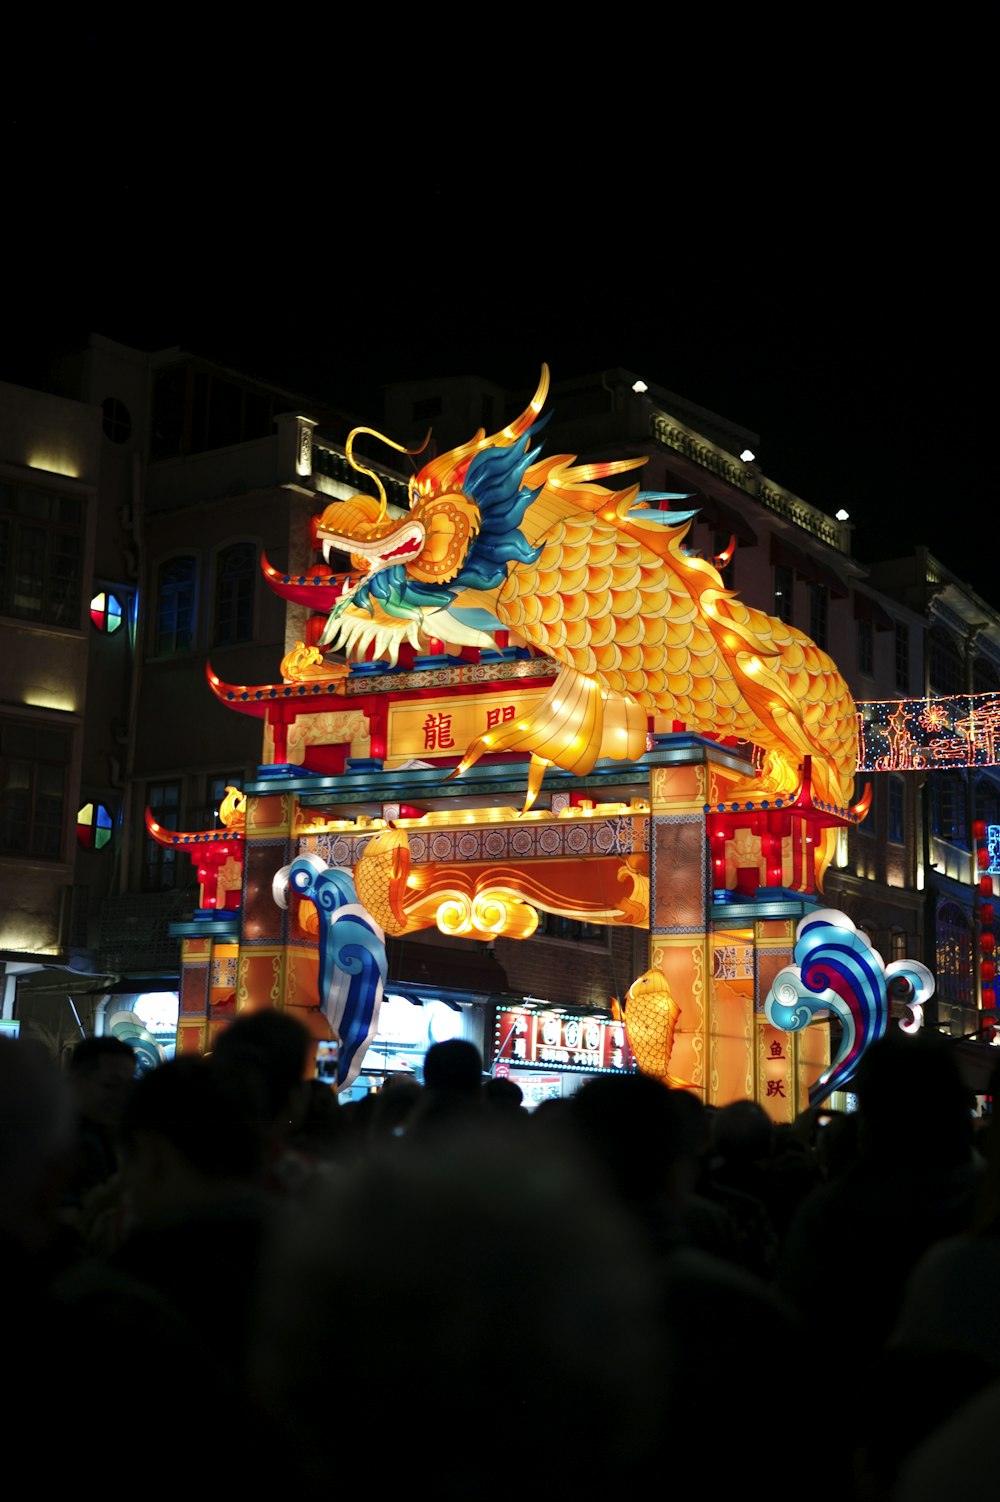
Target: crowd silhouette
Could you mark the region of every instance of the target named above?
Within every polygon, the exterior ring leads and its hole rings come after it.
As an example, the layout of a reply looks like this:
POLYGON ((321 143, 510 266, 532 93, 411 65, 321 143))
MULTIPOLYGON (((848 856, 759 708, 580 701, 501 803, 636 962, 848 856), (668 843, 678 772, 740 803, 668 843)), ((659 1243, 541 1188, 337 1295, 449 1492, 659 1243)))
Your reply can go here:
POLYGON ((395 1079, 353 1105, 309 1075, 310 1035, 291 1015, 268 1009, 235 1018, 207 1056, 181 1056, 136 1076, 130 1048, 109 1038, 84 1040, 66 1072, 29 1040, 0 1038, 0 1271, 9 1301, 4 1344, 11 1434, 52 1483, 79 1484, 81 1457, 123 1420, 152 1415, 170 1434, 152 1460, 157 1489, 216 1481, 232 1486, 425 1485, 443 1501, 662 1487, 671 1481, 721 1496, 733 1488, 851 1502, 961 1502, 992 1482, 991 1420, 1000 1413, 1000 1323, 991 1298, 1000 1260, 1000 1141, 990 1116, 978 1122, 946 1039, 889 1033, 862 1056, 851 1115, 811 1111, 782 1127, 749 1099, 713 1106, 644 1074, 589 1076, 575 1093, 529 1112, 516 1085, 486 1075, 479 1049, 464 1039, 431 1046, 421 1080, 395 1079))

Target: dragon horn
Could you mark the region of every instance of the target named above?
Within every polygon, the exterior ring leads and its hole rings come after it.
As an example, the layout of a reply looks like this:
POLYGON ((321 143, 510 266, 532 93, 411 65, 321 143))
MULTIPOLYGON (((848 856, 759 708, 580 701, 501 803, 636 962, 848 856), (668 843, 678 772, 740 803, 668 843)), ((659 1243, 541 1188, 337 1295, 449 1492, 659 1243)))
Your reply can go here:
MULTIPOLYGON (((376 524, 384 519, 387 507, 387 499, 383 485, 378 475, 358 462, 353 455, 353 442, 356 436, 364 434, 378 439, 394 450, 408 456, 416 456, 423 452, 426 448, 431 436, 430 430, 421 446, 411 450, 395 442, 379 432, 369 427, 360 426, 352 429, 347 438, 345 446, 345 455, 350 465, 358 472, 366 475, 374 481, 379 493, 380 507, 376 524)), ((413 496, 413 482, 411 481, 410 489, 411 503, 413 496)))
POLYGON ((513 443, 527 431, 537 418, 543 406, 549 390, 550 379, 548 366, 543 361, 539 384, 531 401, 523 413, 491 439, 486 440, 487 445, 497 444, 503 446, 513 443))
POLYGON ((421 470, 416 479, 415 488, 422 497, 428 497, 449 486, 457 473, 463 473, 471 459, 479 452, 490 447, 506 447, 518 441, 536 421, 548 394, 550 379, 548 366, 543 363, 539 383, 534 395, 523 413, 489 438, 481 427, 469 442, 434 459, 421 470))

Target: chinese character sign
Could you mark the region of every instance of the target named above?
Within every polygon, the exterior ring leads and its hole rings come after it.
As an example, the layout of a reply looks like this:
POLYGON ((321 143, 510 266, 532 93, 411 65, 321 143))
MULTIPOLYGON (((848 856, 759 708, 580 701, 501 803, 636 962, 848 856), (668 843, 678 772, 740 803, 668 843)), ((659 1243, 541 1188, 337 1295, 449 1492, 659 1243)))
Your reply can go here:
POLYGON ((519 1067, 558 1068, 562 1070, 630 1070, 635 1068, 634 1057, 628 1043, 623 1023, 602 1016, 581 1016, 553 1010, 538 1012, 520 1008, 500 1011, 497 1018, 496 1058, 519 1067))
POLYGON ((512 688, 502 693, 451 694, 447 699, 418 698, 391 704, 388 714, 388 745, 387 764, 412 759, 433 761, 436 757, 457 759, 466 745, 476 737, 500 731, 528 713, 544 696, 536 690, 525 693, 512 688))

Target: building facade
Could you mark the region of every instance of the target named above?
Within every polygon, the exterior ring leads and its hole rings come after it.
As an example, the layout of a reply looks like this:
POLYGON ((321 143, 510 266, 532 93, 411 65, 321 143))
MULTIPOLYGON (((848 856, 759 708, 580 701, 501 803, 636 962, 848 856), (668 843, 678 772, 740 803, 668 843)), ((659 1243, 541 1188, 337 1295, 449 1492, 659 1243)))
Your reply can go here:
MULTIPOLYGON (((25 1010, 49 985, 57 995, 74 954, 90 977, 91 1018, 115 988, 177 987, 181 952, 177 932, 198 904, 198 877, 187 857, 149 838, 145 809, 168 829, 211 828, 228 787, 245 788, 268 758, 261 719, 230 712, 211 694, 207 672, 230 684, 267 684, 283 654, 315 632, 308 602, 264 588, 265 576, 306 579, 315 555, 310 527, 327 502, 365 488, 344 450, 351 417, 176 350, 141 353, 93 336, 89 349, 61 369, 62 397, 5 389, 4 451, 9 482, 86 500, 78 550, 79 613, 69 622, 31 620, 31 651, 22 648, 27 609, 13 584, 1 627, 26 663, 48 651, 74 689, 59 705, 18 677, 6 696, 15 738, 25 728, 58 725, 70 726, 60 825, 59 857, 21 854, 13 793, 5 856, 28 925, 8 930, 6 1011, 25 1010), (77 443, 76 473, 31 466, 21 408, 55 440, 77 443), (89 806, 96 833, 89 849, 75 844, 77 816, 89 806)), ((833 656, 859 703, 944 691, 958 673, 966 693, 997 675, 996 616, 939 565, 919 557, 876 568, 852 557, 850 521, 828 517, 766 475, 756 457, 758 436, 622 369, 554 386, 547 448, 589 459, 643 457, 642 487, 686 497, 671 504, 697 510, 689 539, 747 604, 797 625, 833 656)), ((971 827, 993 808, 994 774, 965 777, 961 793, 932 774, 874 771, 858 775, 873 791, 868 819, 841 832, 823 898, 846 913, 886 959, 922 958, 941 973, 939 1026, 970 1033, 982 1001, 971 827)), ((445 971, 470 994, 542 998, 556 1006, 607 1007, 646 966, 647 936, 576 919, 548 919, 529 944, 502 938, 480 945, 422 933, 406 937, 405 965, 414 975, 445 971)), ((485 380, 451 379, 389 388, 381 424, 392 441, 414 448, 432 434, 425 456, 503 422, 522 400, 485 380)), ((367 458, 394 502, 405 508, 407 472, 372 444, 367 458)), ((56 813, 42 802, 30 815, 41 833, 56 813)), ((52 501, 52 519, 79 514, 52 501)))

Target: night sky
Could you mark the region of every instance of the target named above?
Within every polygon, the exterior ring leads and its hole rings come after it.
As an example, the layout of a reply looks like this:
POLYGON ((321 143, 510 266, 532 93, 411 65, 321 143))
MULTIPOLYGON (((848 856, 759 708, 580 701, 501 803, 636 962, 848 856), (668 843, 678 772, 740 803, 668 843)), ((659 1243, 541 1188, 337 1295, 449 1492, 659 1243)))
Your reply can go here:
POLYGON ((381 417, 381 387, 393 379, 475 373, 515 389, 532 388, 545 361, 554 381, 618 366, 677 393, 760 435, 757 450, 763 473, 832 514, 842 506, 855 524, 854 555, 868 561, 926 543, 951 570, 1000 607, 993 579, 995 492, 983 369, 996 334, 984 108, 965 60, 961 77, 950 71, 947 38, 927 48, 937 68, 933 91, 921 75, 919 49, 901 75, 870 92, 879 58, 852 56, 846 72, 829 51, 794 93, 786 74, 783 111, 765 110, 759 73, 722 150, 718 101, 712 136, 690 111, 696 80, 675 76, 635 117, 624 108, 628 74, 581 75, 563 58, 563 85, 555 110, 539 59, 518 110, 491 94, 511 55, 491 73, 449 84, 430 69, 426 53, 397 48, 388 70, 380 65, 330 73, 330 89, 302 87, 303 74, 285 79, 284 88, 243 90, 234 72, 223 89, 209 35, 193 62, 179 37, 159 71, 173 64, 172 93, 156 105, 155 79, 112 77, 101 22, 65 38, 58 148, 15 91, 4 99, 8 199, 32 210, 31 232, 8 237, 0 380, 39 381, 48 355, 95 332, 149 349, 178 345, 308 396, 333 399, 375 426, 381 417), (416 57, 412 99, 396 87, 416 57))

